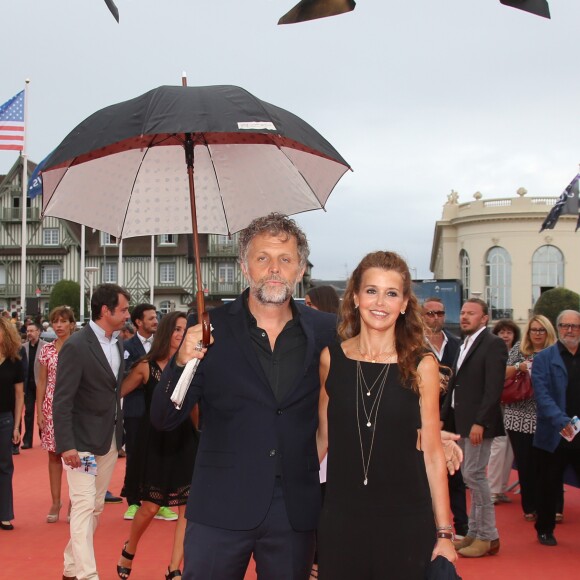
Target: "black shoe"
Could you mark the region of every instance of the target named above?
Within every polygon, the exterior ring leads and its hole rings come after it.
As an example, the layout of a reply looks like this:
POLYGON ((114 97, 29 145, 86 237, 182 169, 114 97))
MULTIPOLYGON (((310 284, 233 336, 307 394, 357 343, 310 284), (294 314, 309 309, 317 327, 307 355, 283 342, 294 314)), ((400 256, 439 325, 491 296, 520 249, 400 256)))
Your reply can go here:
POLYGON ((32 448, 32 444, 27 442, 21 445, 21 449, 28 449, 32 448))
POLYGON ((4 530, 9 531, 14 529, 14 527, 10 521, 1 522, 0 523, 0 529, 4 530))
POLYGON ((557 541, 553 534, 551 533, 539 533, 537 534, 538 540, 542 545, 549 546, 555 546, 557 545, 557 541))
POLYGON ((107 490, 104 502, 105 501, 106 504, 115 504, 122 503, 122 498, 117 496, 114 496, 111 492, 107 490))
POLYGON ((20 454, 20 449, 18 445, 13 445, 12 448, 12 455, 16 455, 20 454))

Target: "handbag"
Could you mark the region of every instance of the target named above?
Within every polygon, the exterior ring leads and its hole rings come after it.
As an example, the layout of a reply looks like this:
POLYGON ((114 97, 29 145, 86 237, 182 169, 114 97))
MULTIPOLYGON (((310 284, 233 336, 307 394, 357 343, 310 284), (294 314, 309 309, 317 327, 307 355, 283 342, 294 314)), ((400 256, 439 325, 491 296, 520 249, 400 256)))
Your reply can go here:
POLYGON ((523 401, 533 397, 533 389, 530 374, 526 371, 517 371, 514 377, 505 380, 501 398, 501 404, 509 404, 523 401))

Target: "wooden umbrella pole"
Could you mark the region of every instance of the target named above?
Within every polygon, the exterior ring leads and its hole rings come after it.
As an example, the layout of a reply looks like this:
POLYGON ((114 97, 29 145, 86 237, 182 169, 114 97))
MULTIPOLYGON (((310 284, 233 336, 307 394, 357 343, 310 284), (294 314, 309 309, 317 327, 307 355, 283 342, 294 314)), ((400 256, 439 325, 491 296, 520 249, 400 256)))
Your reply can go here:
POLYGON ((185 136, 185 149, 187 169, 189 184, 191 214, 194 246, 196 279, 197 289, 196 296, 198 317, 198 321, 203 324, 203 337, 202 339, 204 346, 208 346, 210 338, 210 330, 209 315, 205 312, 205 308, 203 288, 201 272, 201 266, 199 244, 199 237, 196 210, 193 160, 193 142, 191 134, 187 133, 185 136))
MULTIPOLYGON (((203 326, 203 332, 202 341, 204 346, 209 346, 211 328, 208 314, 205 310, 205 306, 201 273, 201 266, 199 248, 199 239, 196 210, 194 176, 194 150, 192 137, 190 133, 185 134, 185 147, 186 161, 189 184, 191 214, 193 234, 195 261, 196 278, 197 290, 196 297, 198 317, 198 322, 201 322, 203 326)), ((187 82, 186 73, 182 72, 182 86, 187 87, 187 82)))

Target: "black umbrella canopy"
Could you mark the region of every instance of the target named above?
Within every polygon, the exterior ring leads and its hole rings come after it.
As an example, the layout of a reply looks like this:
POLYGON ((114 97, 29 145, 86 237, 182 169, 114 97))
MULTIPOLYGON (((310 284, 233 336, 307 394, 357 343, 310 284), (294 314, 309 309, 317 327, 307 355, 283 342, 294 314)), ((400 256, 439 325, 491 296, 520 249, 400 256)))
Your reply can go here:
POLYGON ((330 143, 299 117, 288 111, 259 99, 244 89, 230 85, 197 87, 161 86, 133 99, 104 108, 90 116, 73 130, 46 161, 45 171, 64 165, 78 164, 87 160, 87 154, 93 159, 131 148, 182 142, 184 133, 198 134, 197 141, 205 139, 208 143, 215 142, 243 143, 252 140, 282 144, 287 143, 294 148, 303 149, 336 161, 348 167, 347 163, 330 143))
POLYGON ((43 165, 43 213, 83 224, 121 238, 174 233, 199 233, 231 234, 244 228, 256 217, 275 211, 290 215, 323 207, 337 182, 350 167, 332 145, 307 123, 292 113, 258 99, 245 90, 235 86, 183 87, 163 86, 136 98, 100 110, 78 125, 48 157, 43 165))
POLYGON ((535 15, 550 19, 550 9, 547 0, 500 0, 501 4, 505 5, 525 11, 535 15))

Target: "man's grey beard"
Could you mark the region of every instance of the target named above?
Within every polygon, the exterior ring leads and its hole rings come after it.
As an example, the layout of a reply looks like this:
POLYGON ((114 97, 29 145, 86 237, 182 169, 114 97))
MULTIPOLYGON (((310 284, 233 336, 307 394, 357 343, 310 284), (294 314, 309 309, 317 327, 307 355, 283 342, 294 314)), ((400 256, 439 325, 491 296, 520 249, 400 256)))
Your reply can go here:
POLYGON ((566 347, 570 349, 574 349, 577 348, 580 343, 580 337, 566 337, 562 338, 561 336, 560 340, 566 347))
POLYGON ((262 279, 256 282, 252 280, 250 282, 250 291, 259 302, 264 305, 273 304, 282 304, 290 298, 293 294, 296 282, 292 285, 286 280, 280 277, 271 277, 266 279, 262 279), (265 282, 272 280, 283 282, 283 286, 268 287, 265 282))

